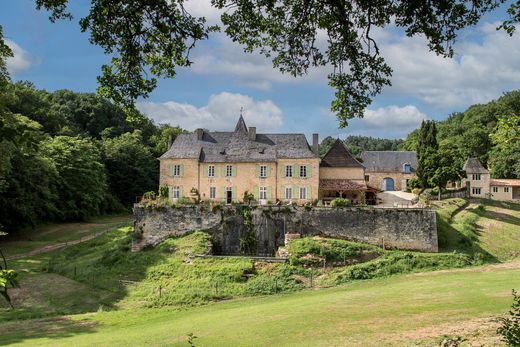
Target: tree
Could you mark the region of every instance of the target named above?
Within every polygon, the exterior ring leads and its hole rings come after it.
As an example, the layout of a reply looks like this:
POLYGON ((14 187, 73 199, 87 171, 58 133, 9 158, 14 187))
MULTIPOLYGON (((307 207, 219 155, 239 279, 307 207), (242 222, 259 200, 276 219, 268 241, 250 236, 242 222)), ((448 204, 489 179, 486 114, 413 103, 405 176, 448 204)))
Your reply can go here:
POLYGON ((43 155, 40 147, 41 141, 45 140, 45 135, 40 131, 41 125, 23 116, 3 111, 2 117, 5 131, 9 136, 4 136, 0 143, 0 222, 5 230, 12 231, 25 226, 33 226, 42 219, 52 219, 55 213, 54 197, 49 185, 57 177, 54 163, 43 155))
POLYGON ((436 136, 436 126, 434 121, 423 121, 420 128, 417 149, 417 155, 418 163, 417 174, 423 188, 424 187, 428 187, 434 174, 438 167, 437 153, 438 147, 436 136))
POLYGON ((44 155, 55 163, 57 177, 51 184, 53 190, 56 194, 55 204, 59 219, 66 220, 82 219, 100 213, 107 189, 105 169, 101 159, 100 151, 90 138, 63 136, 57 136, 42 143, 44 155))
MULTIPOLYGON (((12 308, 14 308, 12 304, 11 299, 8 293, 9 286, 14 287, 20 287, 17 279, 17 275, 16 271, 7 268, 7 262, 0 248, 0 255, 2 259, 2 263, 0 263, 0 295, 2 295, 12 308)), ((1 231, 0 232, 0 236, 4 236, 7 234, 1 231)))
POLYGON ((145 191, 157 190, 158 186, 158 162, 151 153, 149 148, 143 146, 143 142, 139 130, 132 133, 125 133, 118 137, 105 139, 103 141, 103 159, 111 192, 126 206, 134 202, 136 196, 140 196, 145 191))
POLYGON ((456 148, 447 146, 439 148, 436 152, 432 151, 428 158, 425 158, 425 166, 432 171, 428 173, 428 185, 440 188, 439 189, 439 197, 442 188, 445 188, 448 182, 452 182, 459 181, 463 175, 462 166, 460 162, 456 148))
POLYGON ((325 155, 331 147, 334 142, 337 140, 330 136, 326 136, 319 145, 320 157, 326 156, 325 155))
MULTIPOLYGON (((391 23, 404 30, 407 36, 422 35, 426 40, 429 48, 438 55, 453 56, 453 46, 458 30, 476 24, 484 14, 497 8, 504 0, 406 1, 383 0, 379 1, 310 0, 306 1, 268 0, 211 0, 216 9, 225 10, 221 16, 225 33, 234 41, 243 45, 246 52, 258 50, 267 57, 272 58, 273 66, 283 72, 298 76, 305 74, 311 67, 330 66, 332 70, 328 76, 330 86, 337 90, 330 107, 337 114, 341 128, 346 126, 348 119, 362 116, 372 97, 380 93, 384 86, 389 85, 392 71, 382 56, 373 33, 376 28, 384 28, 391 23), (326 43, 319 39, 322 35, 326 37, 326 43)), ((181 0, 92 0, 89 14, 80 20, 81 30, 90 34, 90 41, 102 47, 112 58, 111 64, 102 66, 102 75, 98 78, 100 94, 126 106, 128 112, 134 110, 133 103, 138 96, 147 96, 157 86, 157 77, 174 77, 178 66, 191 66, 189 55, 196 43, 205 39, 218 28, 207 24, 205 18, 191 16, 181 0)), ((35 0, 37 8, 51 10, 50 21, 73 18, 67 10, 68 0, 35 0)), ((515 19, 515 6, 511 5, 512 23, 504 23, 504 29, 512 32, 511 26, 515 19)))
POLYGON ((520 116, 513 114, 509 116, 503 116, 499 118, 497 126, 494 132, 490 136, 494 146, 490 153, 490 160, 489 160, 492 176, 500 178, 520 178, 520 116))

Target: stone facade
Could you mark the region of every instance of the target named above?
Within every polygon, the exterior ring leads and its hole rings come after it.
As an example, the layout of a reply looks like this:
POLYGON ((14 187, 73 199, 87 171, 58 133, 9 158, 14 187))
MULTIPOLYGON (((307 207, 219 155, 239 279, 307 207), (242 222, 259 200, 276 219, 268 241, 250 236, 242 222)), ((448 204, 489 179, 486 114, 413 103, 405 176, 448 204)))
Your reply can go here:
POLYGON ((464 165, 464 169, 466 173, 466 178, 462 180, 462 184, 466 186, 469 192, 469 197, 482 198, 486 198, 505 201, 520 201, 520 180, 516 179, 492 179, 489 172, 480 162, 477 158, 468 158, 464 165))
POLYGON ((298 203, 302 203, 318 199, 319 165, 319 159, 283 159, 276 162, 254 163, 199 163, 195 160, 185 159, 166 159, 160 161, 160 184, 170 186, 170 196, 175 202, 180 197, 190 197, 191 188, 196 188, 200 193, 202 200, 209 200, 227 202, 227 191, 231 191, 231 198, 232 202, 242 201, 245 191, 253 194, 256 200, 264 200, 268 202, 291 200, 298 203), (300 171, 300 166, 306 166, 306 177, 300 177, 296 173, 300 171), (285 177, 285 166, 291 166, 293 177, 285 177), (260 166, 266 166, 266 177, 260 177, 260 166), (286 196, 286 188, 290 188, 291 197, 286 196), (227 176, 227 166, 231 166, 230 176, 227 176), (305 195, 300 195, 300 188, 305 188, 305 195), (174 172, 172 168, 179 165, 181 169, 174 172), (178 196, 173 194, 174 188, 179 190, 178 196), (261 191, 265 191, 265 195, 262 193, 264 199, 260 199, 261 191), (215 195, 212 197, 212 188, 215 195))
MULTIPOLYGON (((258 207, 252 210, 253 221, 257 242, 257 255, 272 256, 278 248, 284 246, 286 234, 299 234, 303 236, 319 235, 378 245, 390 248, 404 249, 434 252, 438 251, 436 219, 435 211, 427 209, 392 209, 358 208, 337 209, 331 208, 313 208, 309 210, 297 206, 285 207, 258 207)), ((241 206, 226 206, 213 211, 203 206, 166 207, 159 210, 152 210, 136 205, 134 209, 136 237, 135 249, 139 249, 147 245, 155 245, 170 236, 180 236, 195 230, 207 230, 212 236, 215 251, 221 254, 229 255, 240 254, 240 239, 244 233, 244 222, 241 206)))
POLYGON ((408 179, 417 179, 417 175, 415 173, 393 172, 366 172, 365 177, 367 184, 372 187, 382 190, 386 190, 385 183, 385 179, 390 178, 394 181, 394 190, 406 190, 408 179))

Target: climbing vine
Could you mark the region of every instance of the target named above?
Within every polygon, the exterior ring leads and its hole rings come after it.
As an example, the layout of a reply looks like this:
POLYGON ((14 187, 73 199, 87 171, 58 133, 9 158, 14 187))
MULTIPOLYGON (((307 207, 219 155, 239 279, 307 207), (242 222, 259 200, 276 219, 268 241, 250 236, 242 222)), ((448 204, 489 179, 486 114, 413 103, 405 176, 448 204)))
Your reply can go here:
POLYGON ((257 244, 252 217, 252 208, 249 206, 245 206, 242 210, 243 217, 244 221, 244 233, 240 240, 240 250, 241 254, 246 255, 252 255, 256 253, 256 248, 257 244))

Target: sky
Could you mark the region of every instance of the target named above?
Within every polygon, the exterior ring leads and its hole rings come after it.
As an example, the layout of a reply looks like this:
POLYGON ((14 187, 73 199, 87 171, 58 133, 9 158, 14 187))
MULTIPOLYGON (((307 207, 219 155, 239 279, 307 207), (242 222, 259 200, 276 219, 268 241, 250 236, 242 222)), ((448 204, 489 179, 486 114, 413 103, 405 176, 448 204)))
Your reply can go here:
MULTIPOLYGON (((138 108, 157 123, 167 123, 190 130, 201 127, 212 130, 232 130, 242 109, 247 126, 257 126, 259 132, 283 133, 290 132, 305 133, 310 140, 311 133, 319 133, 321 139, 327 136, 343 138, 349 135, 363 135, 386 138, 403 138, 425 119, 443 120, 451 113, 463 111, 472 104, 489 102, 508 91, 520 88, 520 33, 511 37, 496 28, 505 17, 506 4, 499 9, 485 16, 478 24, 459 33, 453 58, 442 58, 429 51, 423 37, 408 38, 395 28, 390 27, 376 32, 376 38, 384 58, 393 69, 392 86, 386 87, 367 109, 364 118, 350 120, 347 128, 339 129, 336 117, 329 110, 335 92, 327 84, 327 68, 312 69, 305 77, 295 78, 281 73, 272 67, 271 61, 261 55, 244 53, 239 45, 232 42, 222 33, 215 34, 195 48, 190 58, 195 63, 189 68, 180 68, 175 79, 160 80, 157 88, 148 99, 138 101, 138 108)), ((53 24, 48 19, 48 12, 35 10, 34 0, 2 0, 0 11, 0 23, 3 27, 5 37, 15 56, 6 62, 13 81, 29 80, 39 88, 50 91, 69 89, 78 92, 95 92, 102 64, 108 63, 110 59, 100 48, 89 43, 87 33, 81 33, 78 22, 88 12, 89 0, 73 0, 70 9, 75 18, 71 21, 59 21, 53 24)), ((210 23, 218 23, 220 14, 209 6, 210 0, 189 0, 187 6, 192 14, 205 16, 210 23)))

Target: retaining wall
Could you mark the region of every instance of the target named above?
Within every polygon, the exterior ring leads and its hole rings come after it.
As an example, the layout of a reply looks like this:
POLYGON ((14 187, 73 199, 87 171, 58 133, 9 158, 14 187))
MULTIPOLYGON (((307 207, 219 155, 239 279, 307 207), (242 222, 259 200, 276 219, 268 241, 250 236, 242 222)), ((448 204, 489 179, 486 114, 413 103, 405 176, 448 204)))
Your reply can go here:
MULTIPOLYGON (((390 248, 436 252, 438 251, 436 216, 435 211, 430 209, 366 208, 324 208, 316 207, 309 210, 302 207, 255 207, 252 212, 252 219, 257 241, 257 256, 272 256, 278 247, 284 245, 284 234, 289 233, 298 233, 304 236, 318 235, 384 246, 390 248)), ((204 206, 190 206, 164 207, 157 210, 134 205, 135 250, 148 245, 155 245, 171 236, 181 236, 196 230, 207 230, 212 236, 215 254, 233 255, 240 253, 240 240, 244 233, 244 220, 241 206, 223 206, 214 211, 204 206)))

